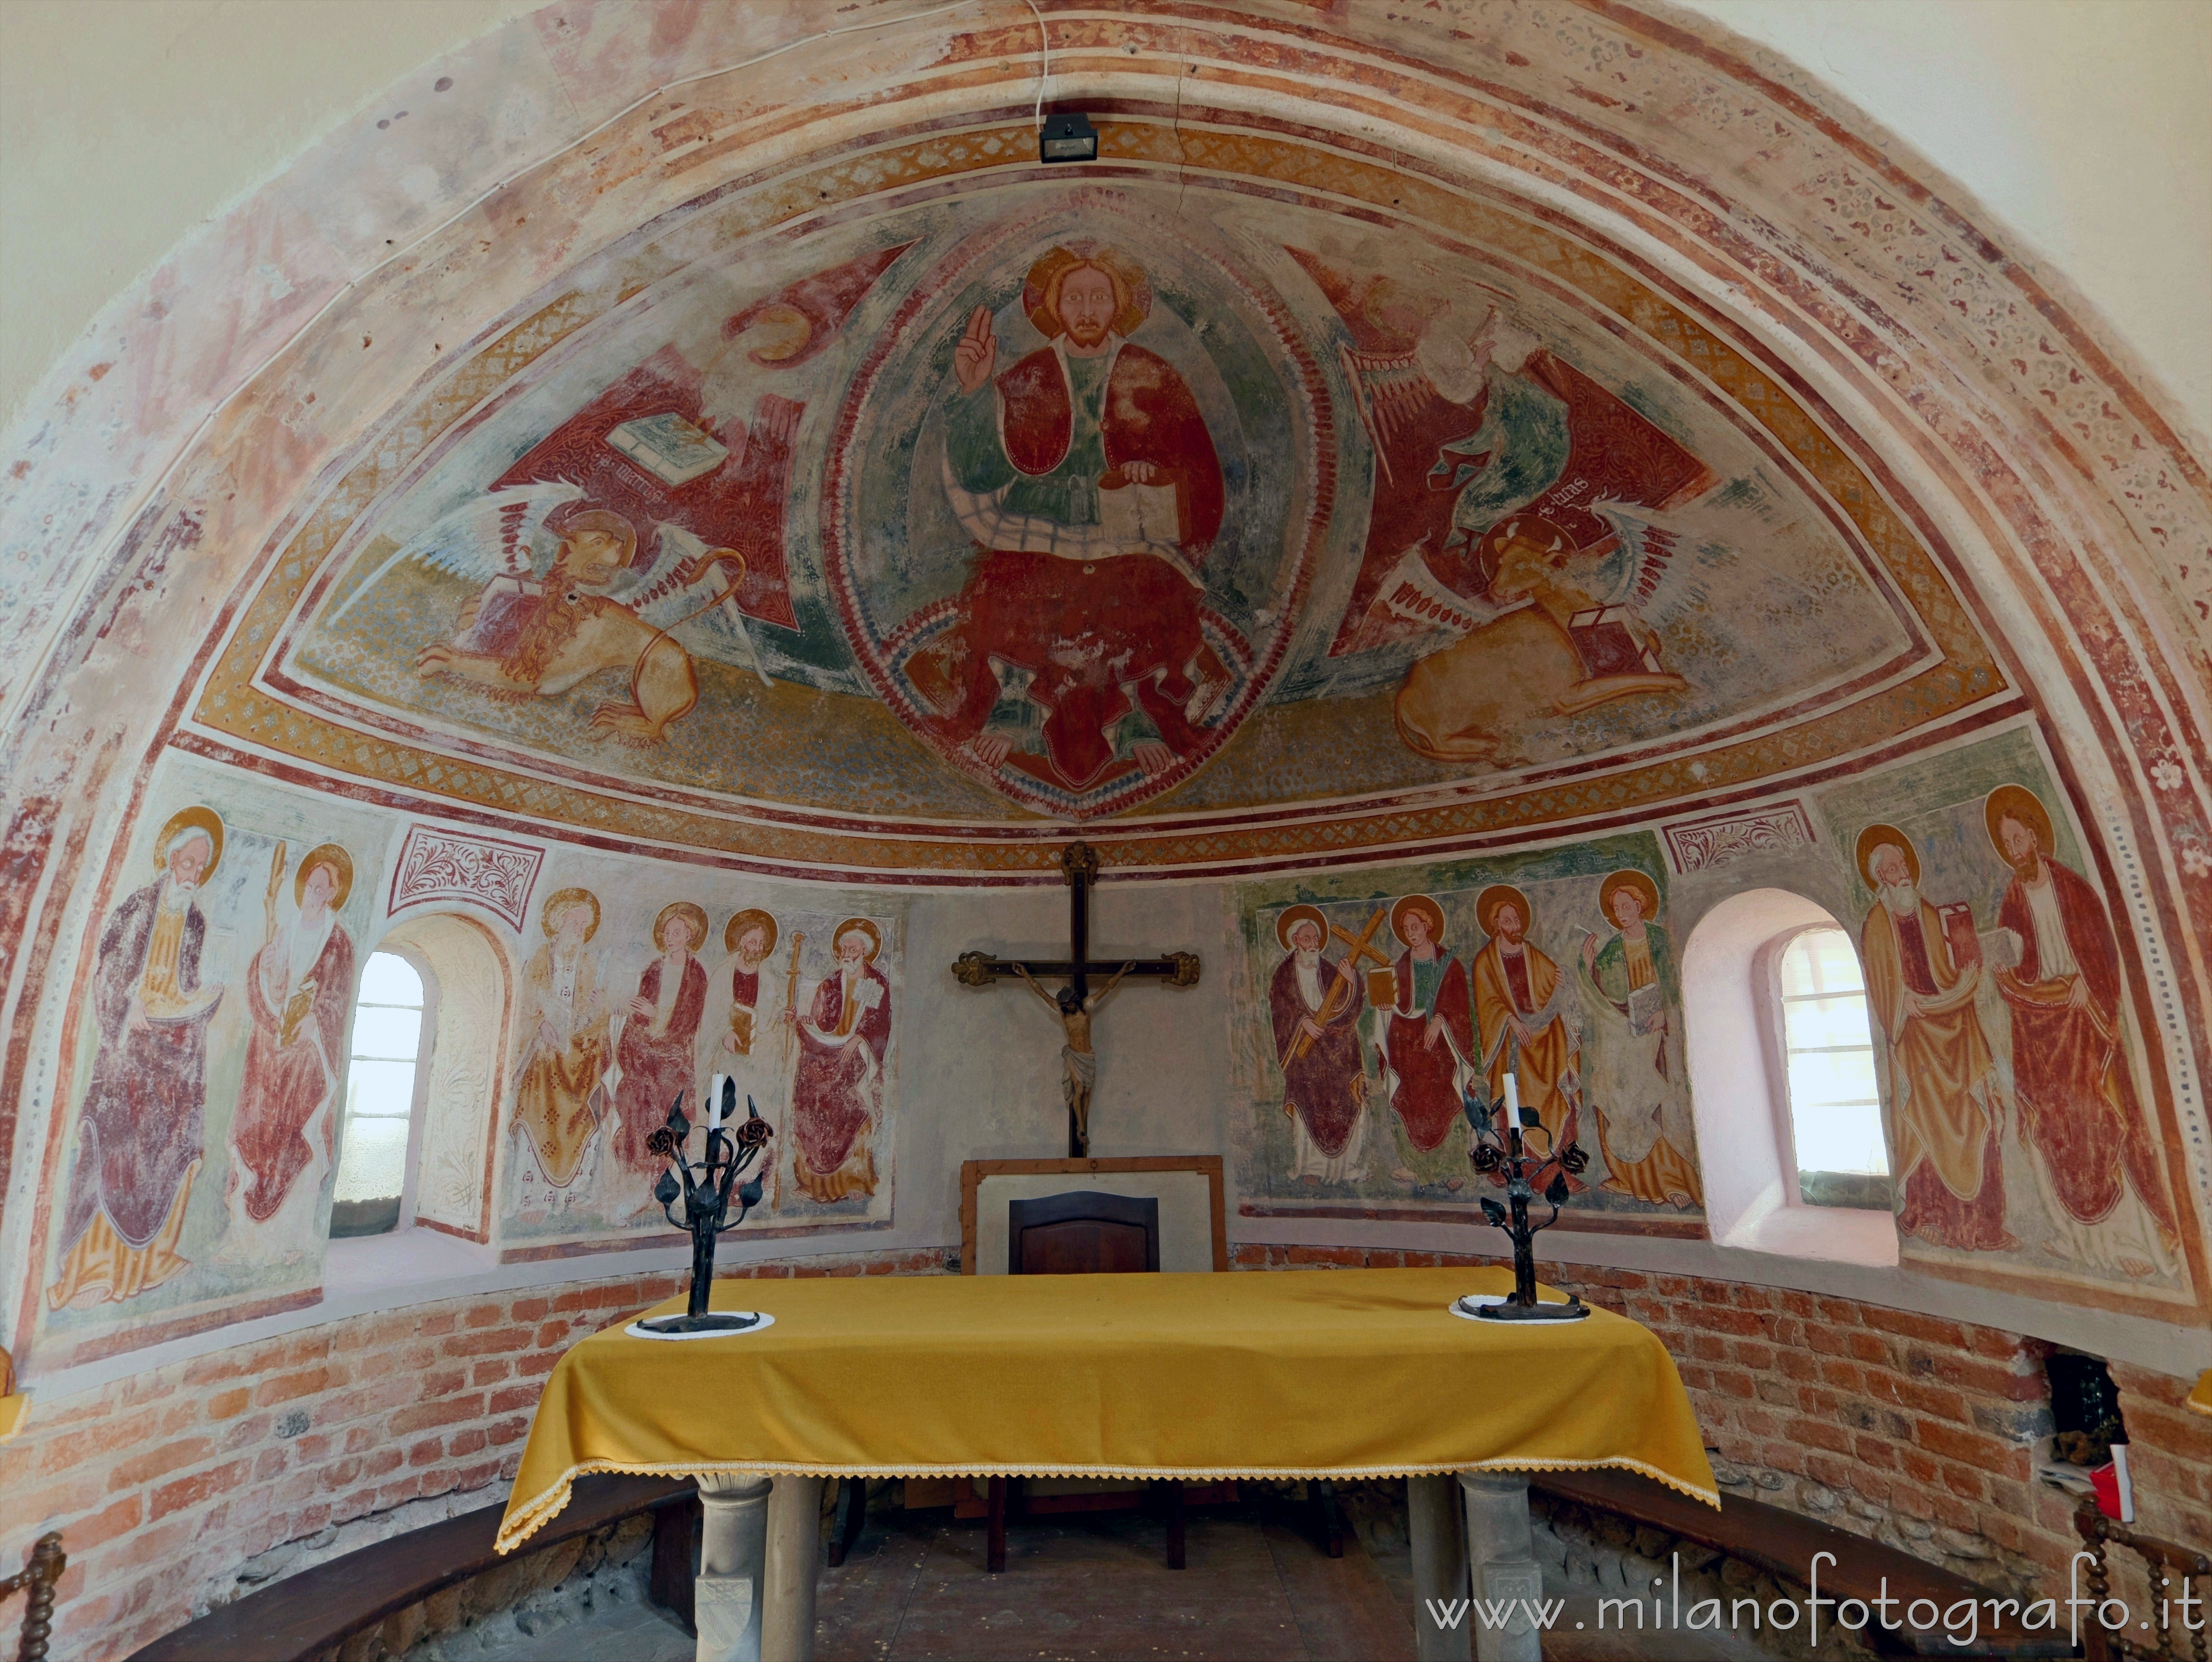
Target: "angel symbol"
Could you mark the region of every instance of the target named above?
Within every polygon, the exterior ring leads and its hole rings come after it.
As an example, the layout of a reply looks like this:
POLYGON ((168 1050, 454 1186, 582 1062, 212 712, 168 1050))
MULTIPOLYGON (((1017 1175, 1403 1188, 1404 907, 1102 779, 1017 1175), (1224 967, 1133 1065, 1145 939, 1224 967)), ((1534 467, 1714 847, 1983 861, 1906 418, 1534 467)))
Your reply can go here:
POLYGON ((1632 696, 1682 692, 1690 683, 1665 667, 1659 634, 1643 615, 1647 608, 1662 610, 1678 533, 1654 511, 1600 501, 1589 508, 1613 533, 1587 552, 1557 523, 1527 513, 1507 515, 1480 537, 1474 554, 1480 604, 1470 607, 1467 634, 1413 664, 1396 700, 1396 725, 1409 748, 1434 760, 1509 767, 1519 761, 1511 737, 1532 719, 1574 714, 1632 696))
MULTIPOLYGON (((561 695, 605 669, 627 671, 629 697, 594 707, 588 730, 636 745, 653 745, 698 701, 699 681, 690 652, 672 632, 702 612, 723 607, 743 579, 743 557, 660 526, 645 558, 638 528, 623 514, 589 504, 573 484, 531 484, 489 494, 441 519, 392 554, 330 615, 334 625, 392 568, 408 561, 470 579, 482 585, 460 608, 447 636, 422 647, 413 660, 419 676, 463 682, 494 698, 517 701, 561 695), (712 577, 726 585, 698 607, 682 591, 712 577), (655 582, 655 566, 670 567, 655 582)), ((742 636, 742 620, 722 627, 742 636)))

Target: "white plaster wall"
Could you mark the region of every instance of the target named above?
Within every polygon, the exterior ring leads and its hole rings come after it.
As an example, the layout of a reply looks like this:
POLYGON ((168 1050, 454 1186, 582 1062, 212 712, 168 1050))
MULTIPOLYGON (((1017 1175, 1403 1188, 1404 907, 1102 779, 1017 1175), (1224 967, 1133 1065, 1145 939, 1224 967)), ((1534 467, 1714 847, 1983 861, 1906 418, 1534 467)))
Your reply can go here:
POLYGON ((432 76, 410 88, 407 77, 452 48, 534 8, 540 0, 8 0, 0 6, 0 428, 11 422, 30 388, 108 301, 223 207, 263 184, 349 116, 390 92, 400 95, 392 111, 434 97, 432 76))
POLYGON ((1781 54, 1854 103, 1958 180, 2073 282, 2179 400, 2201 439, 2212 431, 2212 130, 2202 93, 2212 76, 2212 0, 1675 0, 1781 54))
MULTIPOLYGON (((408 81, 434 58, 534 8, 537 0, 9 0, 0 6, 0 429, 11 422, 36 381, 106 305, 163 253, 372 100, 396 94, 392 113, 434 97, 431 75, 408 81)), ((2212 0, 1681 0, 1683 4, 1771 48, 1856 104, 1961 183, 2071 280, 2153 369, 2202 435, 2212 432, 2212 128, 2201 110, 2200 90, 2212 76, 2212 0)))

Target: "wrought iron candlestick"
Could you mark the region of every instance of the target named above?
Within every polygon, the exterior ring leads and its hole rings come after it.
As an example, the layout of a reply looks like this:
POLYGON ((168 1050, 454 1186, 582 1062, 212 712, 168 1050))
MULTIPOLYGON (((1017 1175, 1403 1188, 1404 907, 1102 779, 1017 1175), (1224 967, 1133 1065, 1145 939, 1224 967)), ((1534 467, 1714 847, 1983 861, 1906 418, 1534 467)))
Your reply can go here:
POLYGON ((1539 1301, 1533 1250, 1534 1234, 1554 1223, 1569 1197, 1567 1174, 1582 1173, 1588 1166, 1588 1155, 1572 1142, 1555 1153, 1536 1156, 1527 1154, 1516 1104, 1500 1103, 1496 1113, 1506 1119, 1502 1133, 1497 1119, 1486 1115, 1477 1127, 1469 1157, 1476 1171, 1486 1175, 1502 1170, 1505 1178, 1505 1204, 1486 1194, 1480 1201, 1487 1222, 1506 1231, 1513 1244, 1514 1289, 1503 1303, 1472 1307, 1472 1313, 1483 1319, 1550 1321, 1582 1319, 1590 1312, 1573 1294, 1563 1304, 1539 1301), (1551 1216, 1539 1225, 1529 1222, 1529 1203, 1535 1194, 1531 1177, 1554 1164, 1558 1168, 1541 1196, 1551 1205, 1551 1216))
MULTIPOLYGON (((672 1162, 652 1192, 672 1227, 688 1230, 692 1239, 692 1275, 686 1314, 651 1318, 635 1325, 652 1332, 665 1335, 744 1331, 761 1324, 757 1313, 714 1313, 709 1309, 716 1240, 722 1231, 738 1226, 763 1196, 765 1177, 759 1171, 738 1185, 738 1177, 754 1164, 774 1132, 749 1096, 747 1117, 731 1131, 713 1122, 707 1128, 704 1161, 690 1162, 685 1150, 692 1125, 682 1112, 679 1091, 664 1125, 647 1139, 647 1149, 672 1162), (680 1221, 671 1209, 680 1196, 686 1208, 680 1221), (733 1187, 737 1210, 731 1216, 733 1187)), ((724 1104, 734 1109, 734 1084, 727 1084, 724 1104)))

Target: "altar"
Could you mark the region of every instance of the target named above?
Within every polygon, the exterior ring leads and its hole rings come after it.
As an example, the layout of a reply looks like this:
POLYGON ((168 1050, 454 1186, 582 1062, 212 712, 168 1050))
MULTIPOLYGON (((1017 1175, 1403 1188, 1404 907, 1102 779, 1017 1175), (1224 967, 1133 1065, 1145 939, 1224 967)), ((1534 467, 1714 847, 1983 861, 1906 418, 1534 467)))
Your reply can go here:
MULTIPOLYGON (((811 1658, 822 1480, 827 1477, 990 1476, 1410 1480, 1417 1598, 1467 1596, 1498 1599, 1539 1598, 1541 1583, 1529 1554, 1526 1472, 1603 1466, 1637 1471, 1717 1507, 1717 1494, 1694 1416, 1668 1355, 1647 1329, 1606 1312, 1563 1325, 1476 1322, 1453 1311, 1462 1295, 1508 1291, 1509 1271, 1415 1269, 1281 1273, 726 1281, 714 1286, 714 1309, 758 1308, 774 1321, 750 1331, 682 1343, 632 1336, 621 1323, 578 1343, 556 1366, 541 1398, 498 1540, 510 1552, 565 1506, 574 1479, 593 1471, 696 1476, 707 1510, 697 1608, 700 1659, 811 1658)), ((1480 1658, 1535 1658, 1538 1634, 1522 1620, 1474 1638, 1480 1658)), ((1468 1655, 1468 1635, 1416 1623, 1423 1656, 1468 1655)))

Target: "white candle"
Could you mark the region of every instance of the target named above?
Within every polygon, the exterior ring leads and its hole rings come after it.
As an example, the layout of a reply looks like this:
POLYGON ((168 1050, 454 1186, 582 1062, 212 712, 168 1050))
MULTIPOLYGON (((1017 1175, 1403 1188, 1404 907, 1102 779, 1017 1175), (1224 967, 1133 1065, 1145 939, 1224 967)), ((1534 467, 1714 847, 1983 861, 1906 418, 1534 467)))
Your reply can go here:
POLYGON ((723 1076, 715 1073, 711 1079, 706 1123, 709 1130, 720 1124, 723 1076))
POLYGON ((1504 1099, 1507 1123, 1516 1129, 1521 1125, 1516 1077, 1514 1073, 1509 1071, 1504 1077, 1504 1099))

